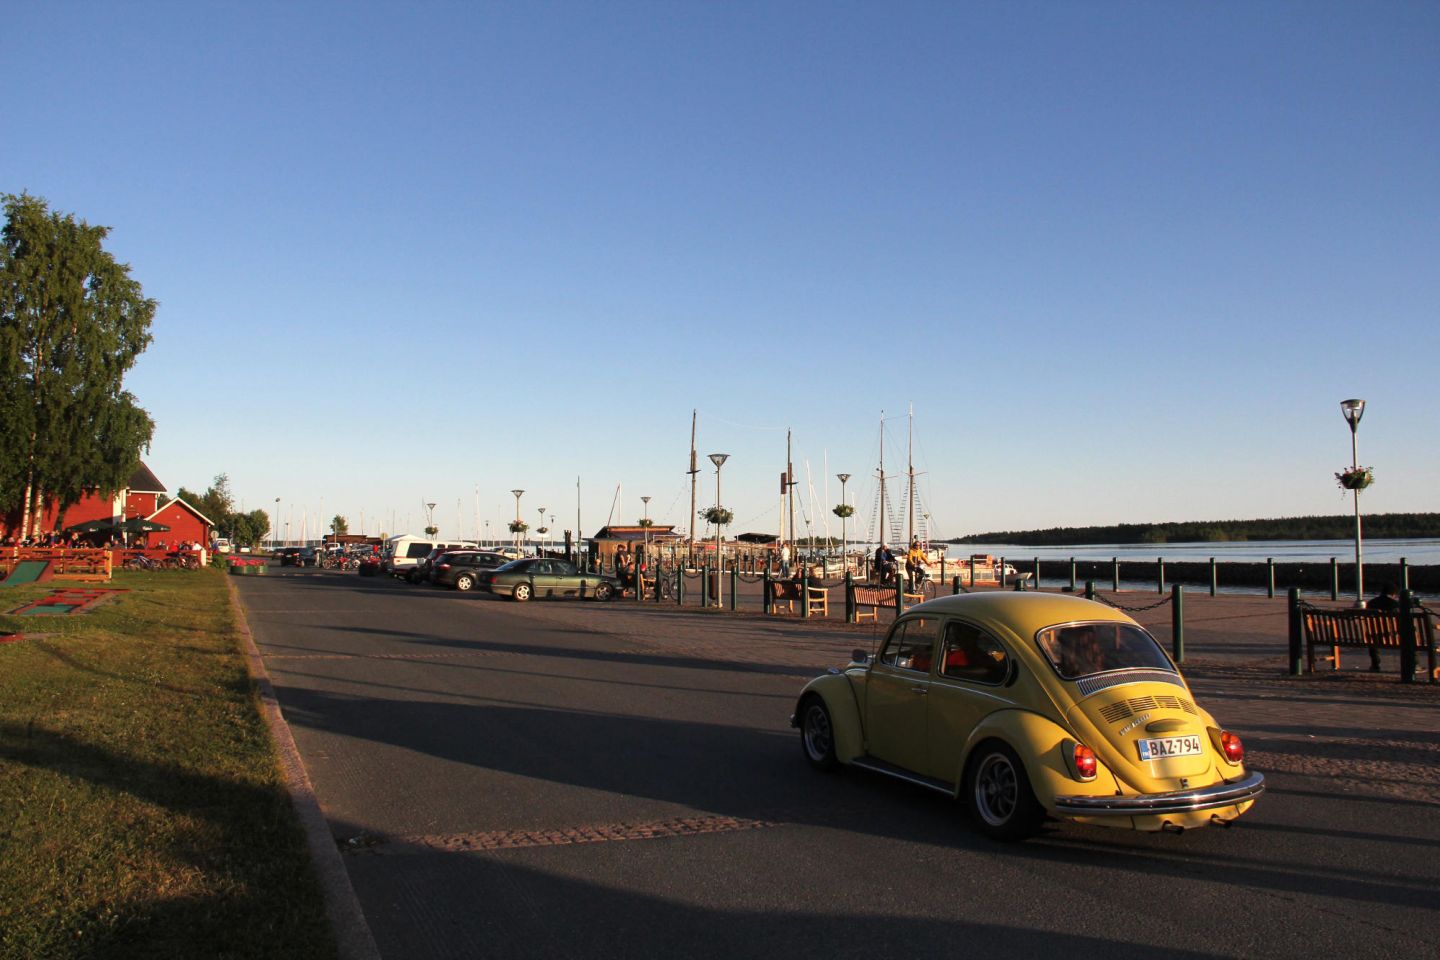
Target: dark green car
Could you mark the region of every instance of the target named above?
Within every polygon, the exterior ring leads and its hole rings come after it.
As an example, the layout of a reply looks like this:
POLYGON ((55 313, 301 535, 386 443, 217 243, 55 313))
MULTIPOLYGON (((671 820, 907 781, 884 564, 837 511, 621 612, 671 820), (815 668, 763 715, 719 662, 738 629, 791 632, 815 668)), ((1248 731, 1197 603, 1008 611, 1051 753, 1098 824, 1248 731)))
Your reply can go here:
POLYGON ((526 558, 513 561, 493 570, 478 572, 476 586, 477 590, 507 597, 523 602, 533 598, 576 597, 607 601, 620 595, 620 581, 611 575, 583 572, 567 561, 548 558, 526 558))

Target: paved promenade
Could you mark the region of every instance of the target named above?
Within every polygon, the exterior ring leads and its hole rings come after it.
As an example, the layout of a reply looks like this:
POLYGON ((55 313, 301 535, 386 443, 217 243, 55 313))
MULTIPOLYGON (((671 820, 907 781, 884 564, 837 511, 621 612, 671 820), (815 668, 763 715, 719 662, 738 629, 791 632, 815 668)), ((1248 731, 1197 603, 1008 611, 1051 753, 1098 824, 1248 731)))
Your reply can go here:
MULTIPOLYGON (((1363 650, 1339 674, 1288 678, 1285 601, 1243 596, 1187 597, 1186 671, 1201 703, 1246 740, 1249 765, 1266 773, 1270 790, 1238 826, 1172 836, 1057 824, 1026 845, 996 845, 975 834, 950 802, 880 777, 818 774, 806 768, 786 719, 804 680, 878 643, 887 625, 800 620, 632 603, 535 602, 526 604, 323 571, 288 571, 237 583, 247 617, 369 927, 384 957, 783 957, 794 960, 985 953, 1025 956, 1431 958, 1440 953, 1440 908, 1435 857, 1440 841, 1440 685, 1400 685, 1394 663, 1372 676, 1363 650)), ((1110 596, 1169 643, 1169 610, 1153 592, 1110 596)))

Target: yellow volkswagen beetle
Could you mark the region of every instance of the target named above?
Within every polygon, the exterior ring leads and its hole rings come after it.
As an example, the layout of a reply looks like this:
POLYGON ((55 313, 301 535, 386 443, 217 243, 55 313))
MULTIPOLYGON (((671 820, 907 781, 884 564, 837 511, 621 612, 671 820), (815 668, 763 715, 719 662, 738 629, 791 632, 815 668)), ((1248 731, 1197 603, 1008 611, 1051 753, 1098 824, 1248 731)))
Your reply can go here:
POLYGON ((1033 593, 991 592, 937 598, 910 609, 892 625, 875 657, 857 649, 850 665, 810 681, 802 691, 791 724, 800 730, 804 756, 819 769, 845 764, 888 774, 965 800, 982 831, 1000 839, 1020 839, 1036 832, 1046 817, 1155 832, 1230 823, 1246 811, 1265 788, 1263 775, 1245 770, 1243 744, 1196 704, 1187 683, 1161 645, 1139 625, 1118 610, 1074 596, 1033 593))

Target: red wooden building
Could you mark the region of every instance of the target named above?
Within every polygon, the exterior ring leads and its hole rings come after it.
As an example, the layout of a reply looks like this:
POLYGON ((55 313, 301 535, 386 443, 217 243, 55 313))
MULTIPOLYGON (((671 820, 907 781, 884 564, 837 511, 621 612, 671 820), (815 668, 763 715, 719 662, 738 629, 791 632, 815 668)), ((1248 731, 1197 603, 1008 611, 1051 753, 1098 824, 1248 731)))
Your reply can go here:
MULTIPOLYGON (((38 530, 32 530, 32 536, 42 536, 90 521, 108 521, 117 523, 136 518, 150 519, 170 527, 171 532, 155 537, 171 543, 193 540, 208 546, 212 523, 191 505, 177 499, 166 502, 166 488, 142 461, 137 467, 125 487, 112 493, 97 491, 87 494, 60 515, 56 505, 46 505, 38 530)), ((0 517, 0 539, 20 536, 22 507, 18 505, 0 517)))

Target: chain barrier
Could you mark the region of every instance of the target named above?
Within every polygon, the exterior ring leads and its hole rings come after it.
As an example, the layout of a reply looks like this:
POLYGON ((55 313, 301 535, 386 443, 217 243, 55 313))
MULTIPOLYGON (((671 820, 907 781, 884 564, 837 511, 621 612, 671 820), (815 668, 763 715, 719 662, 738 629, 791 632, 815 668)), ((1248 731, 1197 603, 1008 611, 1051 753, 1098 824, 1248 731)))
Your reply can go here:
POLYGON ((752 583, 763 582, 765 578, 763 574, 747 574, 742 572, 735 575, 740 582, 747 583, 752 583))
POLYGON ((1140 606, 1126 606, 1108 599, 1097 593, 1094 599, 1110 607, 1129 613, 1137 613, 1146 612, 1169 604, 1173 601, 1168 596, 1151 604, 1140 606))

